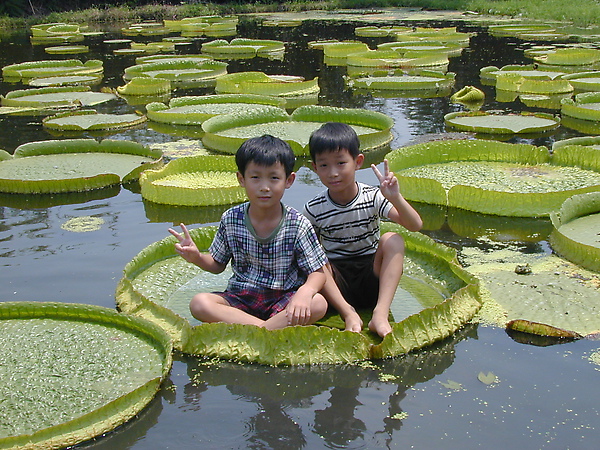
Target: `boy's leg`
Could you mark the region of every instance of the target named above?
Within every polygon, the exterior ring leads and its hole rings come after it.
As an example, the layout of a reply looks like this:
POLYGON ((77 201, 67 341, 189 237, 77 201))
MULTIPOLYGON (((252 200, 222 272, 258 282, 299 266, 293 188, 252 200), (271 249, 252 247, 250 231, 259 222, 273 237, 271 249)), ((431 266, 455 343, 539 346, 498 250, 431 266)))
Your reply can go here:
MULTIPOLYGON (((308 321, 307 325, 313 324, 324 316, 327 310, 327 302, 322 294, 316 294, 312 299, 310 307, 310 318, 308 321)), ((283 328, 289 326, 286 308, 271 317, 265 321, 263 326, 267 329, 271 330, 283 328)))
POLYGON ((247 324, 259 326, 263 326, 265 322, 262 320, 230 305, 224 298, 219 295, 211 293, 199 293, 194 296, 189 305, 191 314, 197 319, 203 322, 218 322, 247 324))
POLYGON ((361 332, 363 323, 357 311, 346 301, 334 279, 331 270, 331 268, 328 263, 325 267, 326 281, 325 285, 321 291, 328 303, 338 311, 345 323, 345 331, 361 332))
POLYGON ((382 337, 391 332, 391 327, 389 323, 389 311, 401 277, 403 272, 404 252, 404 240, 398 233, 388 232, 381 237, 375 257, 374 266, 374 272, 379 278, 379 294, 377 303, 374 309, 371 321, 369 323, 369 329, 382 337))

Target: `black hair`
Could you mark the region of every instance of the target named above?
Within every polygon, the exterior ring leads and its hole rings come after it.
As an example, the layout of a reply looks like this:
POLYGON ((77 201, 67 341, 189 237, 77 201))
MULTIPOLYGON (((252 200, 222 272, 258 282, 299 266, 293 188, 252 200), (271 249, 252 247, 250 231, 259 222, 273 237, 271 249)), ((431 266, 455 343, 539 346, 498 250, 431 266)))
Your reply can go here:
POLYGON ((314 163, 317 155, 325 152, 336 151, 346 149, 354 159, 360 154, 360 145, 358 136, 352 127, 344 123, 334 122, 328 122, 323 125, 312 133, 309 140, 309 152, 314 163))
POLYGON ((290 175, 293 171, 296 158, 291 147, 286 141, 270 135, 265 135, 248 139, 240 146, 235 155, 235 160, 239 171, 243 176, 249 162, 253 162, 258 165, 265 166, 271 166, 278 162, 282 164, 285 170, 286 177, 290 175))

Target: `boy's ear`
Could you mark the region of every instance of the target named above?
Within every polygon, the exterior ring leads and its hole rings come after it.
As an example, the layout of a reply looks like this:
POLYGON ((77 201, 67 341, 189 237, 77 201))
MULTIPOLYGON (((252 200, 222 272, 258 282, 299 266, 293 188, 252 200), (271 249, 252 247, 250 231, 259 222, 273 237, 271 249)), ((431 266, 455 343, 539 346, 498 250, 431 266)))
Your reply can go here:
POLYGON ((365 158, 364 155, 365 154, 359 153, 355 159, 356 169, 360 169, 361 168, 365 158))
POLYGON ((238 181, 238 182, 241 187, 245 187, 244 180, 244 178, 241 172, 237 171, 236 174, 238 181))
POLYGON ((296 174, 297 173, 293 172, 287 177, 285 188, 287 189, 291 187, 295 180, 296 174))

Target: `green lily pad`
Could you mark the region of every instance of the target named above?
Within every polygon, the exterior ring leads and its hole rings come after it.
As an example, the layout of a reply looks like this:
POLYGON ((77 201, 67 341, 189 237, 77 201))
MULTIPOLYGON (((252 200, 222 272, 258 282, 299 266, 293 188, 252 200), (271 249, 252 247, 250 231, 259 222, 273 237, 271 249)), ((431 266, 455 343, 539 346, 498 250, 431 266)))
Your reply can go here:
POLYGON ((84 63, 79 60, 71 59, 69 60, 52 60, 32 61, 8 65, 2 68, 2 74, 5 79, 24 79, 38 77, 42 77, 64 75, 87 74, 97 74, 103 72, 103 62, 99 60, 89 60, 84 63))
POLYGON ((387 37, 391 35, 396 32, 409 31, 410 29, 409 27, 395 26, 363 26, 359 27, 356 27, 354 31, 356 36, 363 37, 387 37))
POLYGON ((219 95, 193 96, 175 98, 170 101, 168 106, 162 103, 151 103, 147 105, 147 114, 149 119, 158 122, 182 125, 198 125, 212 117, 223 114, 227 114, 261 107, 265 105, 269 105, 283 108, 285 104, 285 100, 275 97, 250 94, 223 94, 219 95))
POLYGON ((4 106, 47 108, 58 108, 68 106, 91 106, 107 102, 116 98, 116 94, 100 92, 93 92, 89 86, 60 86, 58 87, 49 87, 10 91, 4 96, 0 96, 0 103, 4 106))
POLYGON ((201 49, 202 52, 210 55, 233 57, 244 55, 253 57, 256 56, 263 56, 267 57, 275 54, 279 54, 283 55, 285 48, 284 42, 275 40, 254 39, 242 38, 234 38, 230 42, 220 39, 202 44, 201 49))
POLYGON ((451 96, 451 101, 457 103, 470 104, 477 103, 481 103, 485 100, 485 96, 484 92, 477 88, 473 86, 465 86, 451 96))
POLYGON ((575 95, 574 99, 569 98, 561 101, 561 114, 567 116, 577 119, 592 121, 600 121, 600 92, 586 92, 575 95))
POLYGON ((51 130, 64 131, 103 130, 119 130, 139 125, 143 123, 147 120, 146 116, 140 116, 136 114, 107 114, 99 113, 94 110, 80 110, 80 111, 60 113, 47 117, 42 120, 43 126, 51 130))
POLYGON ((252 110, 217 116, 209 119, 201 125, 206 134, 202 139, 204 144, 207 148, 226 153, 235 153, 241 144, 250 137, 270 134, 285 140, 290 144, 296 155, 308 155, 308 141, 311 133, 325 122, 336 121, 347 123, 355 129, 361 142, 361 150, 367 151, 387 145, 392 140, 391 129, 394 121, 388 116, 378 112, 359 109, 341 108, 321 106, 302 106, 296 109, 291 115, 280 108, 268 106, 252 110))
POLYGON ((188 206, 208 206, 241 203, 247 199, 245 190, 240 186, 236 175, 237 167, 233 156, 199 155, 200 156, 183 157, 175 159, 161 169, 144 171, 140 178, 141 195, 144 199, 161 204, 188 206))
POLYGON ((532 59, 538 63, 553 66, 591 66, 600 63, 600 50, 591 48, 571 47, 569 48, 558 48, 543 55, 536 56, 532 59))
POLYGON ((551 235, 551 246, 560 255, 590 270, 600 272, 600 191, 584 194, 576 195, 565 200, 559 211, 551 213, 551 218, 554 229, 551 235))
POLYGON ((493 24, 488 26, 488 30, 493 36, 502 37, 516 37, 522 33, 542 33, 556 30, 552 26, 538 23, 518 23, 516 24, 493 24))
POLYGON ((455 130, 491 134, 512 134, 541 133, 555 129, 560 126, 560 119, 549 114, 539 113, 503 114, 498 114, 486 112, 475 111, 471 112, 457 112, 449 113, 444 116, 445 124, 450 128, 455 130))
POLYGON ((0 357, 0 371, 3 380, 0 390, 3 406, 0 418, 0 447, 5 448, 60 448, 72 446, 108 432, 121 425, 137 415, 155 395, 171 367, 171 343, 168 336, 158 327, 142 319, 117 313, 113 310, 89 305, 28 302, 1 302, 0 307, 0 327, 2 334, 0 357))
POLYGON ((498 216, 537 217, 547 216, 559 207, 565 199, 574 194, 600 191, 600 159, 596 150, 584 147, 564 147, 550 154, 546 147, 537 147, 525 144, 513 144, 482 140, 449 140, 430 142, 402 148, 389 153, 390 169, 398 176, 404 197, 411 200, 454 207, 498 216))
POLYGON ((282 97, 316 96, 319 92, 318 77, 308 81, 299 76, 268 75, 262 72, 255 71, 234 73, 221 76, 217 80, 215 89, 218 94, 249 94, 279 96, 282 97))
POLYGON ((44 49, 46 53, 51 54, 74 54, 85 53, 89 52, 89 47, 85 45, 66 45, 64 46, 57 46, 47 47, 44 49))
POLYGON ((47 87, 70 86, 78 86, 83 85, 90 86, 99 84, 102 80, 102 75, 63 75, 63 76, 31 78, 28 82, 28 86, 39 87, 47 87))
POLYGON ((460 56, 464 47, 457 43, 444 43, 433 40, 429 41, 414 41, 388 42, 376 45, 378 50, 393 50, 405 56, 410 55, 415 56, 419 55, 423 56, 428 55, 434 55, 445 54, 449 57, 453 57, 460 56))
POLYGON ((167 79, 174 83, 207 82, 215 79, 227 73, 227 63, 218 61, 210 60, 200 61, 187 59, 185 60, 177 60, 162 62, 145 63, 132 66, 125 69, 123 78, 126 82, 136 77, 145 77, 167 79))
POLYGON ((397 41, 429 41, 434 40, 443 43, 452 43, 459 44, 465 47, 469 45, 470 37, 474 35, 472 33, 458 32, 455 27, 434 28, 418 27, 407 30, 396 31, 392 33, 397 41))
POLYGON ((592 71, 588 72, 578 72, 570 74, 564 74, 561 78, 568 81, 574 88, 580 91, 600 91, 600 71, 592 71))
POLYGON ((348 80, 348 84, 352 87, 372 90, 413 91, 426 90, 428 91, 447 90, 453 86, 455 81, 455 74, 451 72, 444 74, 440 72, 430 71, 423 71, 415 75, 408 75, 380 77, 376 76, 353 79, 348 80))
POLYGON ((447 54, 443 53, 427 53, 423 54, 416 52, 407 52, 405 53, 393 50, 385 50, 378 49, 352 53, 346 56, 346 64, 350 66, 370 67, 401 68, 435 67, 446 66, 449 62, 447 54))
MULTIPOLYGON (((235 324, 213 323, 192 324, 180 304, 189 303, 190 293, 212 288, 215 284, 225 286, 225 278, 217 278, 187 263, 174 252, 175 238, 169 237, 142 250, 126 267, 117 289, 117 301, 122 311, 150 318, 160 324, 173 337, 176 348, 186 353, 276 365, 286 365, 314 363, 339 363, 399 355, 431 343, 451 334, 479 309, 476 279, 467 275, 456 263, 454 251, 421 234, 404 232, 397 226, 386 224, 382 228, 404 234, 407 248, 406 278, 426 287, 425 292, 437 291, 435 302, 429 292, 424 296, 435 304, 421 305, 420 310, 392 325, 392 332, 379 343, 367 332, 359 333, 347 332, 321 325, 288 327, 284 329, 271 331, 259 327, 235 324)), ((205 227, 191 231, 196 244, 205 251, 213 237, 217 227, 205 227)), ((406 292, 417 289, 416 297, 421 288, 406 286, 406 292)))
POLYGON ((568 81, 563 78, 546 79, 539 77, 533 78, 512 72, 499 74, 496 77, 496 89, 501 90, 512 91, 520 93, 547 94, 553 94, 570 93, 574 91, 573 87, 568 81))
POLYGON ((123 86, 118 86, 117 91, 120 95, 131 96, 153 96, 166 94, 170 94, 171 90, 171 83, 169 79, 156 78, 134 77, 123 86))
POLYGON ((129 141, 104 140, 100 143, 92 139, 72 139, 68 140, 55 140, 27 143, 20 146, 15 150, 14 157, 0 162, 0 192, 29 194, 36 193, 53 193, 85 191, 128 182, 138 178, 141 171, 146 168, 153 168, 161 154, 156 150, 151 150, 139 144, 129 141))
POLYGON ((200 63, 201 63, 214 59, 208 55, 188 54, 159 54, 157 55, 150 55, 137 57, 135 61, 137 65, 141 64, 150 63, 162 63, 171 62, 169 63, 178 62, 194 61, 200 63))

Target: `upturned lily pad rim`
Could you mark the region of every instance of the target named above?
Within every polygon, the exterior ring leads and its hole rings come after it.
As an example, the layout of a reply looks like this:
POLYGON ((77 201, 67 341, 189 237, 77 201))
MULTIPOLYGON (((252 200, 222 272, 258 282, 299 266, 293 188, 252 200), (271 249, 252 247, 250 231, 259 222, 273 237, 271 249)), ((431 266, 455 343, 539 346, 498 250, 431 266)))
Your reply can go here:
POLYGON ((596 272, 600 272, 600 247, 586 244, 575 240, 569 237, 560 231, 560 227, 576 219, 593 214, 600 214, 600 192, 591 192, 589 193, 575 195, 566 199, 563 203, 558 211, 552 212, 550 216, 553 228, 550 238, 551 247, 559 255, 583 267, 596 272))
POLYGON ((561 114, 567 116, 583 120, 593 121, 595 122, 600 120, 600 110, 593 108, 588 108, 584 106, 587 104, 596 104, 600 103, 600 92, 585 92, 574 95, 574 98, 566 98, 561 100, 561 114))
MULTIPOLYGON (((392 325, 392 332, 376 345, 363 334, 344 331, 323 326, 299 326, 270 331, 263 328, 247 325, 216 323, 206 323, 192 327, 188 321, 167 308, 148 299, 135 286, 135 277, 156 261, 165 261, 179 256, 174 252, 175 239, 170 236, 145 248, 126 265, 123 276, 118 285, 116 297, 120 308, 129 314, 139 315, 159 323, 172 335, 175 347, 185 353, 273 365, 287 365, 329 363, 338 364, 367 359, 378 359, 395 356, 423 347, 450 335, 471 319, 481 305, 477 279, 459 266, 456 260, 456 252, 419 233, 408 233, 399 226, 382 223, 382 230, 401 232, 406 242, 407 252, 433 259, 436 268, 455 280, 457 288, 450 297, 435 305, 392 325)), ((217 227, 204 227, 190 231, 199 248, 207 248, 217 227)))
POLYGON ((400 172, 404 169, 431 164, 459 161, 485 161, 515 163, 530 165, 535 165, 543 163, 558 166, 574 166, 582 169, 600 172, 600 152, 594 149, 583 147, 569 147, 559 148, 551 154, 546 147, 476 139, 463 139, 465 140, 434 141, 396 149, 388 154, 390 169, 396 173, 403 190, 403 196, 409 200, 432 204, 443 205, 491 215, 523 217, 547 217, 560 206, 565 199, 573 195, 588 192, 600 191, 600 185, 570 190, 540 193, 523 193, 495 191, 457 184, 447 190, 436 179, 403 176, 400 172))
POLYGON ((537 112, 536 113, 524 112, 517 114, 512 113, 506 114, 499 114, 483 111, 472 111, 468 112, 462 111, 448 113, 444 117, 445 123, 449 127, 463 131, 491 134, 518 134, 541 133, 549 131, 559 127, 561 122, 559 117, 550 114, 537 112), (501 120, 504 116, 512 118, 520 116, 524 119, 528 118, 544 120, 545 124, 533 125, 514 130, 508 126, 502 126, 502 124, 494 124, 494 126, 483 125, 477 125, 477 118, 497 118, 501 120), (456 121, 464 118, 473 119, 473 124, 459 123, 456 121))
POLYGON ((170 336, 155 324, 141 318, 118 313, 114 310, 94 305, 52 302, 0 302, 0 320, 10 320, 47 319, 65 321, 87 322, 131 332, 152 345, 159 354, 162 361, 161 375, 128 393, 85 415, 61 424, 38 430, 32 434, 8 437, 0 439, 0 448, 61 448, 74 445, 111 431, 136 416, 152 399, 170 370, 172 362, 172 342, 170 336))

